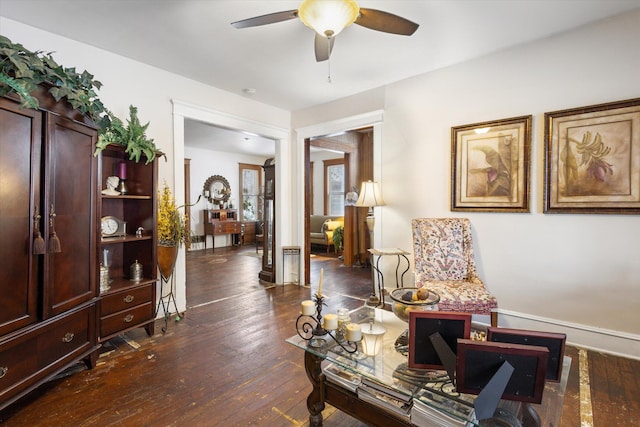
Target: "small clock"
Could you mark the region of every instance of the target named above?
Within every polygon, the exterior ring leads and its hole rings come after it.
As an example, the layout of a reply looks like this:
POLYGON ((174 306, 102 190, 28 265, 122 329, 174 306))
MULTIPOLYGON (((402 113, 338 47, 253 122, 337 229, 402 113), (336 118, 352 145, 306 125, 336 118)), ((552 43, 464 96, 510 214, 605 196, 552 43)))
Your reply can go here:
POLYGON ((122 237, 126 236, 126 222, 116 217, 112 216, 106 216, 101 218, 101 233, 103 238, 112 237, 122 237))

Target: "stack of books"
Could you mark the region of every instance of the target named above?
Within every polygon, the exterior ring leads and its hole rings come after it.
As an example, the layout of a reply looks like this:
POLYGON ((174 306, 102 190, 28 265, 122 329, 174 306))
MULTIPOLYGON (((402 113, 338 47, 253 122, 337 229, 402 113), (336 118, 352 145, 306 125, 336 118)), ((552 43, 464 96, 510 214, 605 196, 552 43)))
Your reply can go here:
POLYGON ((412 395, 416 391, 415 386, 409 383, 400 384, 396 383, 393 388, 366 377, 362 377, 360 385, 357 390, 358 397, 364 401, 368 402, 408 420, 410 420, 411 412, 413 401, 412 395))
MULTIPOLYGON (((419 426, 423 425, 449 427, 464 427, 473 426, 476 420, 472 397, 468 397, 462 394, 455 395, 447 393, 432 387, 428 384, 418 392, 414 400, 410 418, 412 423, 419 426)), ((433 384, 433 386, 440 387, 440 386, 433 384)))
POLYGON ((323 373, 328 381, 341 386, 355 393, 361 382, 361 376, 345 369, 345 368, 330 362, 324 361, 322 367, 323 373))

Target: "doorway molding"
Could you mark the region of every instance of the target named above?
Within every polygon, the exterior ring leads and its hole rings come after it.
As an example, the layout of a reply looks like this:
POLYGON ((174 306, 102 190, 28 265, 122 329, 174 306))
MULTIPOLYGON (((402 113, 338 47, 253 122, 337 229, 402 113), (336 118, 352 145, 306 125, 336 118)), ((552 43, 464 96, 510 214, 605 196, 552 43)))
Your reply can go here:
MULTIPOLYGON (((297 168, 301 172, 299 177, 298 200, 305 201, 305 140, 318 137, 354 130, 365 127, 373 127, 373 170, 374 180, 379 181, 382 174, 381 154, 382 150, 382 133, 384 118, 384 110, 379 109, 370 112, 298 128, 295 129, 297 140, 296 146, 301 148, 297 150, 296 157, 297 168)), ((305 232, 306 214, 304 203, 298 203, 299 208, 294 222, 297 226, 296 232, 304 249, 304 266, 302 274, 306 284, 310 284, 310 262, 308 237, 305 232)), ((378 231, 382 224, 382 217, 379 213, 375 226, 374 237, 376 241, 371 243, 373 247, 381 247, 378 243, 382 234, 378 231)))
MULTIPOLYGON (((286 166, 291 162, 291 141, 290 130, 262 122, 178 100, 172 99, 173 113, 173 184, 175 201, 179 205, 183 204, 185 199, 184 188, 184 137, 185 119, 191 119, 216 126, 234 130, 250 132, 268 138, 275 140, 276 178, 276 206, 283 206, 281 198, 287 198, 290 193, 284 186, 285 181, 279 177, 284 176, 290 179, 286 166)), ((179 250, 174 273, 177 308, 182 313, 186 308, 186 253, 184 247, 179 250)), ((284 218, 289 213, 280 211, 276 217, 276 225, 278 230, 284 230, 282 224, 292 220, 288 217, 284 218)), ((282 245, 280 236, 276 236, 276 254, 282 245)), ((276 264, 276 278, 282 277, 281 265, 276 264)))

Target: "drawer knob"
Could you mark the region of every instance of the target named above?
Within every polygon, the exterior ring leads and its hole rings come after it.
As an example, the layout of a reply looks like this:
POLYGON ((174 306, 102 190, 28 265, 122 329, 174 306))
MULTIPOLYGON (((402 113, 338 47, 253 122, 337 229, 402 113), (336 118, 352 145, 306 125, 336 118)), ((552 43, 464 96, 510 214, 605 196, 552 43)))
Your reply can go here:
POLYGON ((134 300, 134 296, 132 295, 126 295, 124 298, 124 302, 129 303, 130 303, 134 300))
POLYGON ((130 314, 129 313, 126 317, 125 315, 124 322, 129 323, 134 320, 134 315, 130 314))
POLYGON ((3 378, 7 373, 9 369, 8 367, 0 367, 0 378, 3 378))
POLYGON ((72 341, 74 337, 74 334, 70 332, 67 332, 62 339, 62 342, 68 343, 72 341))

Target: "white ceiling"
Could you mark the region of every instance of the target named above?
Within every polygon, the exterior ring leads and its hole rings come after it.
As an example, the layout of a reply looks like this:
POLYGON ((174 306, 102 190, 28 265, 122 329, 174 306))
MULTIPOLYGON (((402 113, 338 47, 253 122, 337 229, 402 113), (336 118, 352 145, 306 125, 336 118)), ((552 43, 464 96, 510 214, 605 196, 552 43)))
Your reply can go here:
MULTIPOLYGON (((359 1, 360 6, 394 13, 421 25, 411 37, 387 34, 352 25, 337 36, 330 63, 332 82, 327 82, 328 62, 315 62, 313 47, 314 33, 297 19, 259 27, 236 29, 230 26, 231 22, 269 13, 296 9, 301 1, 257 0, 250 1, 234 0, 0 0, 0 15, 13 20, 98 47, 255 100, 287 110, 293 111, 324 103, 400 80, 564 31, 632 9, 640 7, 640 0, 415 0, 359 1), (253 96, 242 91, 248 88, 256 89, 253 96)), ((243 142, 246 135, 237 135, 243 142)))
POLYGON ((230 129, 226 129, 193 120, 185 119, 185 146, 216 151, 234 153, 240 153, 264 158, 268 157, 275 156, 275 141, 270 139, 253 134, 230 129))

